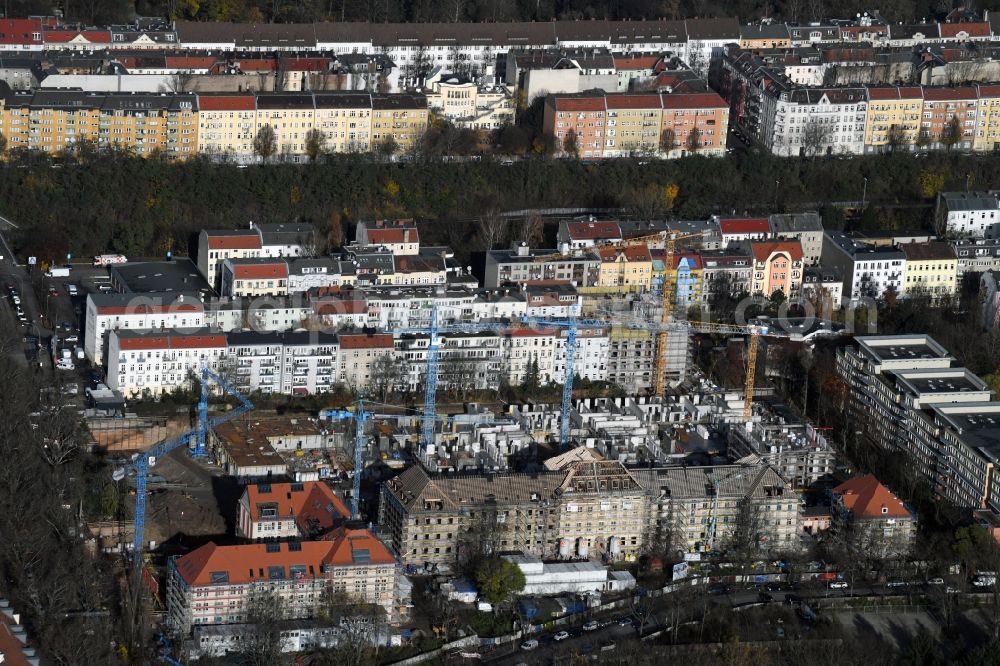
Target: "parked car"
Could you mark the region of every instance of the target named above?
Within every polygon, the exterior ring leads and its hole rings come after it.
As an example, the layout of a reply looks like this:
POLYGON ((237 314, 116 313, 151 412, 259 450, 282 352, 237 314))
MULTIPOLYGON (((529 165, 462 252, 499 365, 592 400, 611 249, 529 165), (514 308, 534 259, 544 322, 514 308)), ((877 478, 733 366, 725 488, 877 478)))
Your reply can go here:
POLYGON ((928 584, 933 585, 943 585, 945 582, 943 578, 939 577, 935 577, 928 580, 928 584))
POLYGON ((79 338, 78 337, 75 333, 71 333, 62 340, 67 343, 74 343, 78 342, 79 338))
POLYGON ((69 384, 64 386, 62 390, 63 395, 70 396, 76 396, 79 392, 79 388, 77 384, 69 384))
POLYGON ((846 589, 849 587, 848 583, 845 581, 833 581, 828 584, 828 588, 832 590, 837 589, 835 590, 846 589))
POLYGON ((562 630, 564 631, 560 631, 553 636, 553 640, 557 641, 562 641, 571 637, 568 631, 562 630))
POLYGON ((75 369, 75 366, 71 360, 65 359, 61 359, 56 363, 56 368, 60 370, 64 370, 71 371, 75 369))
POLYGON ((628 617, 623 617, 617 620, 617 626, 632 626, 633 622, 632 618, 628 617))
POLYGON ((538 641, 534 639, 530 639, 521 643, 520 648, 525 651, 535 650, 539 645, 538 641))
POLYGON ((71 296, 76 296, 78 293, 77 285, 71 283, 66 285, 67 292, 71 296))
POLYGON ((894 579, 887 582, 887 587, 892 588, 900 588, 905 587, 909 584, 907 582, 899 579, 894 579))
POLYGON ((707 590, 710 595, 724 595, 729 593, 730 589, 728 585, 721 583, 714 583, 709 585, 707 590))
POLYGON ((591 620, 584 624, 581 628, 585 631, 594 631, 600 628, 599 623, 595 620, 591 620))

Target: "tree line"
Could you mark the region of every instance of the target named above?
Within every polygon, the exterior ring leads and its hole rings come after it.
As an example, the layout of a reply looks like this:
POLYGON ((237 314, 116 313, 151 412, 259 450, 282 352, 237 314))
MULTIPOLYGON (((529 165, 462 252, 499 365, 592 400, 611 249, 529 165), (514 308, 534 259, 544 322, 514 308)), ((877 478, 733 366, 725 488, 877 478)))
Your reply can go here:
MULTIPOLYGON (((594 163, 529 154, 512 162, 489 157, 455 162, 430 153, 399 163, 367 155, 328 155, 309 165, 271 164, 241 168, 200 158, 184 162, 138 157, 115 151, 95 151, 58 160, 39 154, 14 154, 0 168, 0 212, 20 227, 9 234, 21 262, 29 255, 44 261, 116 251, 135 258, 190 253, 200 229, 245 227, 249 222, 310 221, 331 239, 332 248, 352 237, 352 226, 359 220, 410 216, 418 219, 425 244, 447 244, 459 250, 461 260, 515 238, 523 220, 510 221, 507 231, 487 228, 508 224, 501 211, 556 207, 620 208, 625 216, 703 219, 712 214, 729 215, 820 209, 828 226, 839 228, 902 229, 931 228, 934 198, 940 190, 997 187, 1000 157, 942 153, 921 157, 889 155, 836 159, 781 158, 755 153, 724 158, 688 157, 675 160, 620 159, 594 163), (867 181, 863 213, 825 202, 858 202, 867 181)), ((536 242, 544 236, 532 230, 536 242)))

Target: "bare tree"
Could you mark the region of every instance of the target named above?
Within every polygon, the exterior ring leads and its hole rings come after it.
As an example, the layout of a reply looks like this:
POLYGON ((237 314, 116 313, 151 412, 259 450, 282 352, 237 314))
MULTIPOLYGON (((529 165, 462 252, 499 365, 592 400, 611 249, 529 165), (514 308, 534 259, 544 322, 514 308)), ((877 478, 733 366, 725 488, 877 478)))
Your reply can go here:
POLYGON ((726 542, 726 549, 732 558, 742 565, 751 564, 761 553, 761 545, 764 534, 764 521, 760 505, 751 497, 747 497, 740 500, 733 528, 726 542))
POLYGON ((500 544, 503 530, 499 515, 495 505, 487 503, 484 507, 477 511, 470 513, 463 523, 457 540, 458 562, 464 568, 471 571, 477 563, 500 552, 500 544))
POLYGON ((804 154, 811 157, 816 156, 822 153, 829 143, 833 132, 831 124, 822 122, 816 118, 812 118, 807 122, 802 135, 802 146, 804 154))
POLYGON ((373 361, 370 383, 367 389, 370 394, 377 396, 381 402, 385 402, 392 393, 397 390, 404 383, 406 366, 405 360, 391 354, 382 354, 373 361))
POLYGON ((290 663, 284 654, 281 633, 281 625, 284 618, 284 601, 274 593, 266 590, 256 590, 248 597, 246 612, 248 631, 243 642, 242 654, 249 666, 269 666, 290 663))
POLYGON ((673 129, 666 128, 660 133, 659 146, 660 152, 667 156, 674 148, 676 140, 676 135, 673 129))
POLYGON ((953 149, 962 139, 962 130, 961 123, 957 115, 953 114, 949 120, 942 129, 940 137, 940 143, 949 149, 953 149))
POLYGON ((274 128, 269 124, 264 124, 258 131, 253 141, 253 151, 260 157, 262 161, 267 162, 277 151, 277 140, 274 128))
POLYGON ((507 221, 501 217, 498 209, 491 207, 483 212, 479 218, 479 224, 478 235, 484 250, 488 252, 498 247, 503 246, 507 231, 507 221))
POLYGON ((538 247, 544 241, 544 221, 540 216, 534 215, 530 215, 523 218, 519 236, 521 241, 531 247, 538 247))
POLYGON ((311 163, 315 163, 325 150, 326 144, 326 134, 319 129, 313 128, 306 133, 305 142, 305 151, 311 163))

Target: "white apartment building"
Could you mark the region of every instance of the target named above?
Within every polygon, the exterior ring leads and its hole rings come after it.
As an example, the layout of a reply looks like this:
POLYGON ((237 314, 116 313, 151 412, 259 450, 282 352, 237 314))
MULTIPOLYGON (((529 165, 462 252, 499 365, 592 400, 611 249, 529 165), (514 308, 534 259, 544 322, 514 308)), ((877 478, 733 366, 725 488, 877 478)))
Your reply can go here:
POLYGON ((267 296, 283 296, 288 294, 288 265, 283 259, 262 258, 226 259, 222 265, 220 294, 224 297, 233 298, 267 296))
POLYGON ((337 374, 338 380, 346 385, 349 389, 360 392, 371 385, 378 369, 378 361, 380 357, 397 358, 392 334, 363 334, 343 334, 339 335, 340 353, 338 358, 339 368, 337 374))
POLYGON ((203 329, 166 331, 135 331, 131 330, 111 331, 109 338, 106 382, 109 388, 121 392, 125 398, 146 397, 157 397, 183 387, 198 373, 203 365, 218 374, 227 359, 227 343, 225 334, 203 329))
POLYGON ((858 242, 841 232, 829 231, 825 233, 821 263, 824 267, 837 269, 843 277, 843 297, 845 302, 867 297, 880 298, 892 289, 898 297, 904 296, 906 287, 904 279, 906 259, 902 251, 892 247, 883 247, 867 245, 858 242))
POLYGON ((199 235, 197 267, 213 289, 219 289, 222 264, 227 259, 291 258, 313 256, 315 247, 314 230, 313 225, 297 223, 256 224, 250 222, 247 229, 227 230, 202 230, 199 235))
MULTIPOLYGON (((438 386, 442 388, 475 389, 495 388, 499 386, 504 368, 501 351, 501 339, 498 333, 490 331, 463 333, 449 333, 440 337, 438 353, 438 386)), ((396 339, 397 356, 405 362, 402 379, 408 391, 420 391, 426 384, 427 363, 429 336, 425 335, 402 336, 396 339)))
POLYGON ((235 385, 244 391, 293 395, 317 394, 330 392, 337 381, 337 362, 339 351, 339 340, 335 334, 315 331, 299 331, 282 333, 233 332, 228 335, 229 350, 228 355, 229 364, 235 374, 235 385))
POLYGON ((864 88, 829 88, 825 89, 798 89, 781 93, 776 104, 774 125, 770 132, 772 153, 782 156, 849 154, 861 154, 864 149, 864 135, 867 106, 867 96, 864 88))
POLYGON ((93 365, 103 365, 108 334, 111 330, 166 330, 200 328, 207 325, 204 305, 197 293, 183 294, 172 293, 148 294, 90 293, 87 298, 84 333, 84 352, 93 365))
POLYGON ((516 328, 504 332, 502 338, 503 359, 506 364, 506 374, 508 382, 513 385, 518 385, 523 383, 533 363, 537 364, 537 380, 541 385, 550 382, 563 383, 566 374, 558 372, 558 364, 564 358, 564 342, 562 330, 553 328, 538 329, 516 328))
POLYGON ((987 192, 939 192, 936 214, 938 228, 945 234, 950 236, 993 239, 1000 238, 1000 192, 995 191, 987 192))

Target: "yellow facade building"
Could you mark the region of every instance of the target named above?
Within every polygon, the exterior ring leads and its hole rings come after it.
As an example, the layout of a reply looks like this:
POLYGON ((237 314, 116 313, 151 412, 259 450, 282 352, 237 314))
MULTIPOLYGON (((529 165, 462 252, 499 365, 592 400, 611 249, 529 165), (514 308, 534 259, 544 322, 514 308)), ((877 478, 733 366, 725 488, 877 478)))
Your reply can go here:
POLYGON ((600 263, 597 287, 599 291, 645 291, 650 288, 653 274, 653 263, 650 251, 646 245, 638 245, 623 247, 606 247, 598 248, 600 263))
POLYGON ((866 112, 864 136, 864 149, 866 153, 888 152, 893 149, 911 149, 916 143, 920 131, 923 102, 921 87, 893 87, 873 87, 868 89, 869 103, 866 112))
POLYGON ((989 85, 985 84, 977 86, 979 94, 978 98, 976 128, 973 144, 973 151, 995 151, 1000 144, 1000 85, 989 85))
POLYGON ((372 149, 392 138, 401 153, 413 147, 428 129, 428 111, 426 98, 422 95, 400 94, 372 94, 371 99, 372 120, 371 131, 372 149))
POLYGON ((957 269, 957 257, 953 246, 948 242, 904 243, 900 247, 906 258, 904 269, 903 292, 911 296, 923 293, 936 300, 954 295, 958 286, 957 269))

